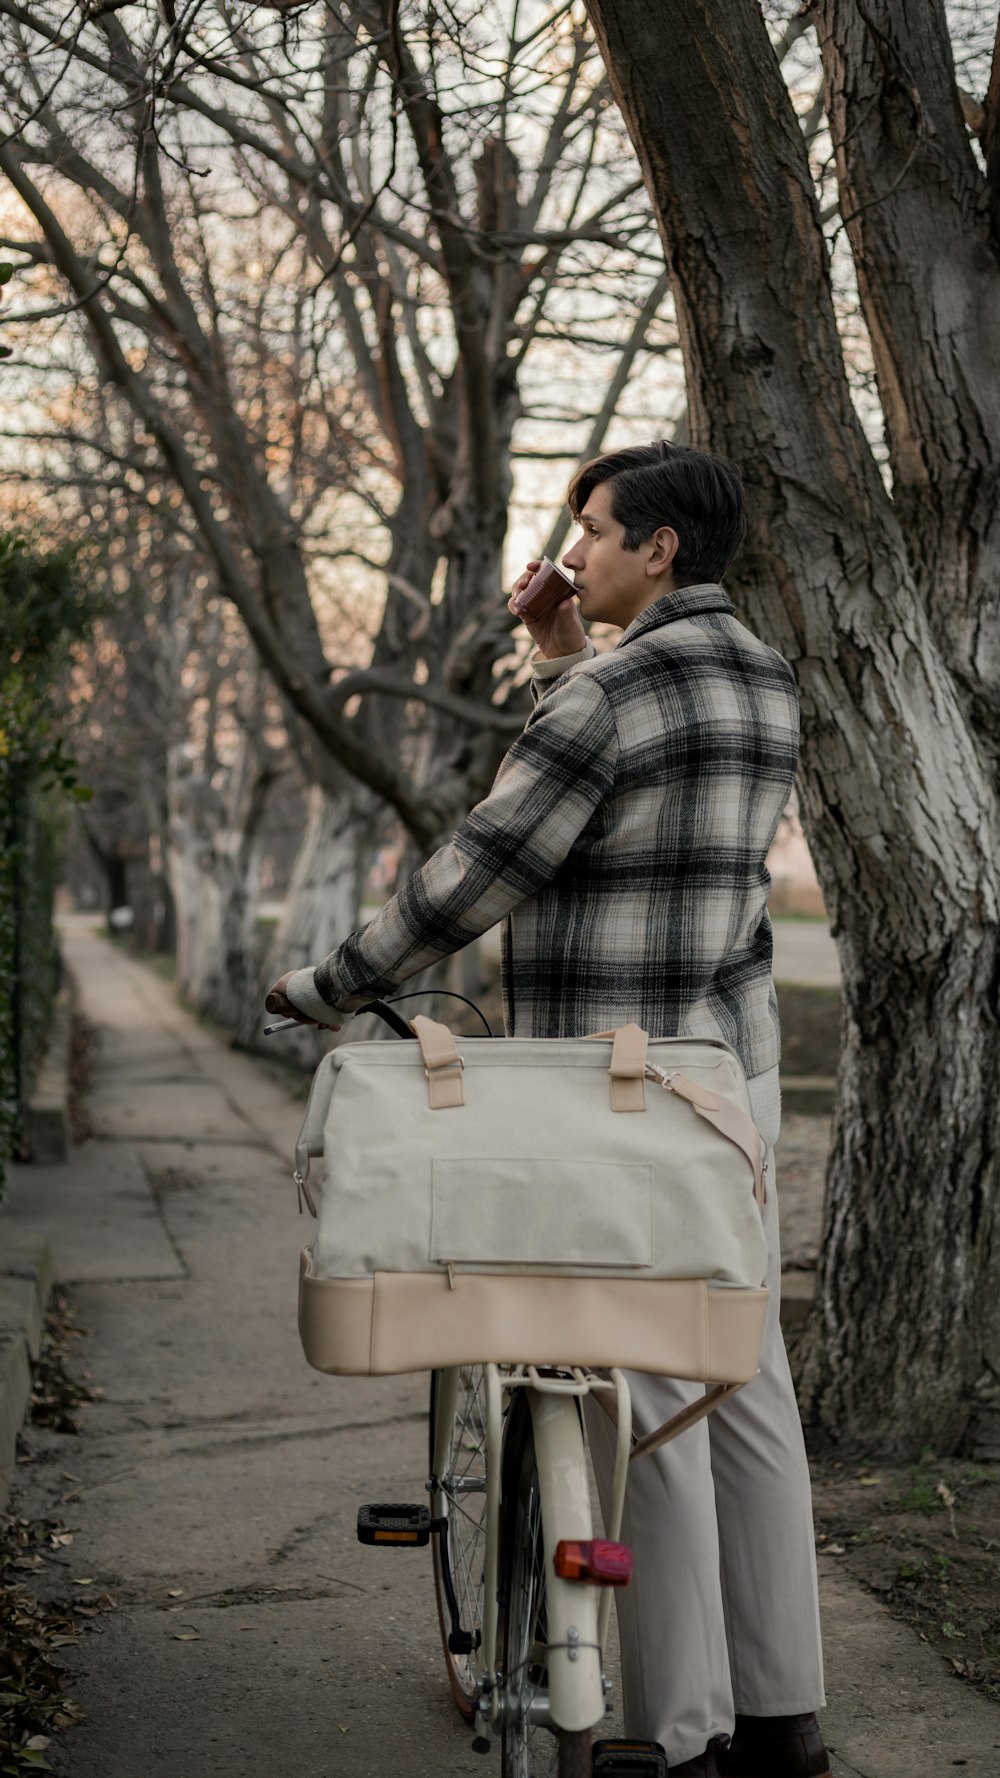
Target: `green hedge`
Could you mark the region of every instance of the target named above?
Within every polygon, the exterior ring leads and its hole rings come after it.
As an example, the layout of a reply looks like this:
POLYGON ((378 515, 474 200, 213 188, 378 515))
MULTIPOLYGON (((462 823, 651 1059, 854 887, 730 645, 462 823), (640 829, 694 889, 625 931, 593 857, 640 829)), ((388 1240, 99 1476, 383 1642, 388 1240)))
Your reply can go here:
POLYGON ((42 791, 20 762, 0 758, 0 790, 4 836, 0 866, 0 1164, 16 1150, 21 1109, 32 1088, 45 1049, 60 965, 53 924, 53 907, 58 868, 57 811, 50 793, 42 791))
POLYGON ((16 1149, 21 1112, 44 1049, 59 969, 52 916, 58 861, 57 835, 60 804, 67 794, 83 795, 64 733, 62 685, 72 643, 86 635, 96 611, 96 602, 83 586, 76 552, 67 548, 44 551, 23 538, 0 534, 0 929, 0 1182, 4 1163, 16 1149))
MULTIPOLYGON (((5 843, 0 854, 0 1184, 2 1180, 4 1160, 12 1153, 17 1134, 18 1112, 18 1056, 15 1035, 17 992, 15 969, 17 934, 14 906, 15 897, 14 888, 15 866, 5 843)), ((8 773, 0 767, 5 779, 8 773)))

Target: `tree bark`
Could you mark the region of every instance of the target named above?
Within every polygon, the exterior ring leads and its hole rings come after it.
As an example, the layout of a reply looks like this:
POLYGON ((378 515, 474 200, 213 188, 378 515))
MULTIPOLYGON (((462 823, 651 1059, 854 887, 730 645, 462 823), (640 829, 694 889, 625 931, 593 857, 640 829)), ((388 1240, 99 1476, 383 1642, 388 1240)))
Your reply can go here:
POLYGON ((259 1004, 256 926, 260 861, 260 821, 268 772, 260 767, 253 739, 244 736, 238 760, 228 769, 229 782, 221 794, 213 783, 215 761, 211 756, 195 768, 189 758, 186 739, 174 740, 167 750, 168 845, 167 868, 177 919, 177 976, 179 989, 199 1011, 231 1030, 238 1030, 246 1018, 248 1005, 259 1004))
MULTIPOLYGON (((822 1433, 879 1447, 955 1449, 970 1434, 980 1397, 1000 1380, 1000 1324, 990 1272, 996 1261, 1000 1162, 994 1141, 1000 1072, 997 1020, 1000 811, 989 762, 969 719, 972 704, 918 583, 903 531, 851 404, 818 214, 802 136, 758 7, 735 3, 652 9, 635 0, 588 0, 589 11, 660 222, 684 348, 692 442, 727 453, 744 468, 752 526, 733 587, 754 628, 791 660, 799 681, 803 726, 801 808, 841 954, 845 1007, 840 1089, 821 1264, 820 1293, 803 1390, 803 1416, 822 1433)), ((991 442, 967 440, 985 473, 991 442)))
POLYGON ((991 239, 988 193, 962 112, 942 0, 825 0, 817 9, 824 69, 825 102, 836 151, 841 202, 872 346, 893 471, 893 503, 938 647, 957 685, 973 727, 994 759, 1000 758, 1000 503, 997 499, 998 440, 1000 436, 1000 243, 991 239))
POLYGON ((178 986, 199 1012, 231 1031, 239 1028, 249 1004, 258 999, 255 932, 260 855, 257 841, 247 846, 241 833, 229 831, 216 834, 210 850, 202 847, 175 869, 193 893, 188 903, 183 972, 179 967, 178 986))
POLYGON ((316 964, 355 931, 360 923, 361 899, 371 855, 376 819, 374 800, 363 797, 357 786, 346 784, 335 796, 314 785, 306 792, 307 823, 294 865, 284 911, 269 947, 263 970, 264 981, 246 1003, 237 1026, 243 1041, 250 1045, 271 1044, 269 1051, 312 1067, 329 1046, 329 1032, 287 1032, 271 1040, 261 1040, 263 990, 283 972, 316 964))

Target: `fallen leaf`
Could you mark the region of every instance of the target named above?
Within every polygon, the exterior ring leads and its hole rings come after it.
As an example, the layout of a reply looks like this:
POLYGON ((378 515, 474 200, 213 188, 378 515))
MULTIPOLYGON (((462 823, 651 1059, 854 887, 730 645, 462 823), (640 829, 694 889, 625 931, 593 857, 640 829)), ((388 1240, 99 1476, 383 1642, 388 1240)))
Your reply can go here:
POLYGON ((202 1639, 197 1632, 179 1632, 174 1634, 173 1639, 185 1642, 200 1640, 202 1639))
POLYGON ((95 1584, 93 1577, 72 1577, 72 1584, 79 1586, 90 1586, 95 1584))
POLYGON ((845 1553, 845 1545, 834 1543, 827 1543, 824 1553, 834 1554, 837 1555, 845 1553))
POLYGON ((52 1725, 57 1728, 74 1726, 86 1720, 81 1709, 72 1699, 62 1699, 59 1706, 52 1718, 52 1725))
POLYGON ((34 1735, 27 1740, 24 1744, 25 1750, 38 1751, 43 1751, 50 1743, 50 1737, 43 1735, 34 1735))
POLYGON ((865 1476, 859 1478, 859 1485, 866 1487, 881 1486, 881 1478, 877 1476, 865 1476))
POLYGON ((936 1492, 942 1500, 948 1512, 951 1535, 957 1542, 958 1536, 954 1510, 956 1502, 956 1497, 943 1481, 937 1483, 936 1492))
POLYGON ((184 1597, 184 1589, 176 1588, 167 1591, 167 1597, 174 1599, 184 1597))

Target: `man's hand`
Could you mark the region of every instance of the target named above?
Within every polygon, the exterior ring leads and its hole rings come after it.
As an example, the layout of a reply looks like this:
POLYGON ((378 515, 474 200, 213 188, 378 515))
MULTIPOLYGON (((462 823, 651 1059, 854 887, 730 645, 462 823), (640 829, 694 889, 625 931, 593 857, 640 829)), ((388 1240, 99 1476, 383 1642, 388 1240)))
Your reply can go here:
MULTIPOLYGON (((294 971, 288 971, 271 986, 265 998, 265 1007, 269 1013, 292 1019, 305 1026, 317 1026, 318 1022, 302 1012, 287 999, 284 990, 294 971)), ((341 1026, 332 1024, 324 1028, 339 1030, 341 1026)))
POLYGON ((524 624, 539 650, 546 659, 554 659, 577 653, 586 646, 586 636, 574 598, 570 595, 552 611, 537 620, 531 620, 513 609, 513 599, 526 588, 530 580, 542 565, 541 561, 529 561, 525 571, 514 584, 508 608, 524 624))

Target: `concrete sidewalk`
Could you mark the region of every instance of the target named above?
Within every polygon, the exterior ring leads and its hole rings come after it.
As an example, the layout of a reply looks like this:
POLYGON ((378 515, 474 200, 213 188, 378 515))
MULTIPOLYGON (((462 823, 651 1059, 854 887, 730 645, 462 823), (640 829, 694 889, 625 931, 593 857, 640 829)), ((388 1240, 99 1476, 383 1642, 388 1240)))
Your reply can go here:
MULTIPOLYGON (((74 1690, 90 1720, 54 1740, 46 1754, 56 1772, 81 1778, 270 1778, 286 1770, 301 1778, 435 1778, 497 1770, 476 1756, 449 1699, 438 1649, 429 1563, 424 1552, 371 1552, 355 1543, 354 1518, 359 1501, 423 1497, 426 1379, 338 1380, 311 1373, 301 1356, 296 1329, 296 1255, 311 1226, 296 1216, 289 1157, 302 1110, 254 1061, 229 1051, 177 1007, 169 986, 75 921, 66 942, 86 1014, 103 1033, 90 1105, 95 1135, 62 1166, 15 1169, 11 1203, 0 1221, 0 1240, 48 1238, 90 1337, 79 1350, 102 1397, 81 1411, 79 1439, 31 1430, 32 1462, 18 1469, 18 1512, 62 1517, 75 1540, 47 1569, 54 1593, 110 1591, 117 1604, 61 1656, 75 1667, 74 1690)), ((831 1703, 824 1722, 838 1778, 944 1778, 959 1766, 972 1778, 993 1778, 1000 1766, 1000 1711, 949 1675, 940 1660, 824 1556, 821 1580, 831 1703)))

